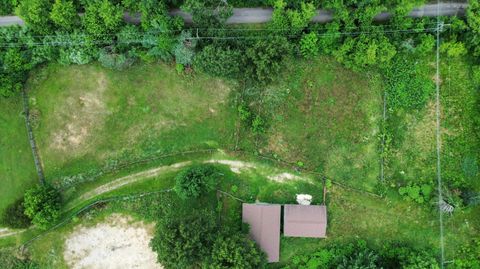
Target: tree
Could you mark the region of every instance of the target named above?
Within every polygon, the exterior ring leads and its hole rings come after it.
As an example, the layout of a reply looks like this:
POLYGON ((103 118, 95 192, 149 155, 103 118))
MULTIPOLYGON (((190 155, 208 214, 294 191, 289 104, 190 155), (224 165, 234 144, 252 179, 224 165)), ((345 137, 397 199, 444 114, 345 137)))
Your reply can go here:
POLYGON ((279 73, 284 59, 291 53, 291 49, 287 39, 283 37, 273 37, 272 39, 264 40, 259 40, 246 50, 247 62, 247 75, 258 82, 266 84, 272 81, 275 75, 279 73))
POLYGON ((467 37, 469 46, 472 50, 475 56, 480 56, 480 0, 470 0, 466 14, 467 19, 467 23, 469 27, 469 31, 467 37))
POLYGON ((340 263, 337 268, 342 269, 376 269, 380 267, 376 264, 379 259, 378 254, 371 250, 366 248, 361 250, 357 251, 351 255, 343 257, 342 261, 340 263))
POLYGON ((34 32, 41 34, 47 34, 51 32, 52 28, 49 15, 52 7, 52 4, 50 0, 21 0, 16 12, 34 32))
POLYGON ((215 240, 217 232, 217 225, 214 213, 210 211, 201 211, 196 214, 192 213, 186 217, 174 218, 170 216, 166 216, 157 222, 155 234, 150 243, 151 248, 157 253, 158 261, 165 268, 188 268, 198 266, 201 264, 204 258, 210 255, 211 248, 215 240))
POLYGON ((191 13, 193 22, 196 27, 201 28, 219 28, 223 26, 228 18, 233 14, 233 8, 228 5, 228 1, 218 0, 186 0, 181 8, 187 12, 191 13))
POLYGON ((274 9, 272 16, 272 20, 270 24, 270 28, 274 30, 283 29, 288 29, 284 33, 293 34, 299 34, 302 30, 308 26, 308 24, 315 15, 315 6, 311 3, 300 2, 300 9, 287 9, 287 3, 283 0, 277 0, 273 1, 274 9))
POLYGON ((307 58, 311 58, 317 56, 319 51, 318 40, 318 36, 315 32, 311 32, 307 34, 304 34, 300 41, 300 51, 303 57, 307 58))
POLYGON ((23 199, 18 199, 13 203, 8 206, 5 210, 2 217, 2 223, 6 226, 12 228, 25 228, 29 227, 31 223, 31 219, 27 216, 26 216, 24 212, 25 210, 23 203, 23 199))
POLYGON ((217 76, 231 78, 235 77, 239 75, 243 65, 242 63, 243 61, 242 52, 239 50, 233 49, 229 47, 225 47, 213 45, 209 45, 204 47, 202 51, 197 54, 194 61, 194 65, 204 72, 217 76))
POLYGON ((89 2, 85 8, 85 14, 83 18, 83 23, 87 33, 94 35, 98 38, 102 37, 102 38, 106 39, 108 34, 119 32, 118 31, 123 22, 123 11, 118 5, 114 5, 111 1, 107 0, 96 0, 89 2))
POLYGON ((197 42, 196 38, 192 38, 191 33, 186 31, 183 31, 178 38, 177 44, 174 49, 174 53, 176 62, 185 66, 190 66, 193 61, 195 54, 195 49, 197 42))
POLYGON ((77 21, 78 16, 76 10, 72 1, 66 0, 55 0, 55 2, 53 5, 51 13, 50 11, 50 16, 51 20, 55 23, 55 25, 61 29, 68 31, 72 30, 75 25, 77 21))
POLYGON ((31 189, 26 192, 24 197, 25 215, 32 219, 32 223, 41 229, 45 229, 52 224, 58 219, 61 203, 60 193, 55 189, 48 185, 43 186, 37 186, 31 189))
POLYGON ((258 247, 255 242, 249 239, 244 234, 234 233, 230 235, 225 234, 221 236, 217 237, 213 246, 211 255, 208 263, 207 268, 214 269, 232 268, 237 269, 252 269, 263 268, 267 265, 266 256, 258 247))
POLYGON ((195 198, 199 197, 202 193, 210 191, 214 189, 217 182, 217 172, 214 166, 208 165, 195 165, 179 173, 175 178, 175 185, 174 189, 177 194, 183 199, 191 198, 195 198))
POLYGON ((11 15, 14 10, 14 6, 16 2, 15 0, 2 0, 4 1, 0 1, 0 15, 11 15))
POLYGON ((90 62, 95 59, 99 49, 95 45, 92 36, 86 36, 81 32, 75 31, 69 34, 59 32, 56 36, 53 36, 51 40, 49 39, 44 40, 45 47, 50 45, 48 44, 65 44, 65 46, 58 47, 58 57, 57 61, 62 64, 66 65, 73 64, 86 64, 90 62))

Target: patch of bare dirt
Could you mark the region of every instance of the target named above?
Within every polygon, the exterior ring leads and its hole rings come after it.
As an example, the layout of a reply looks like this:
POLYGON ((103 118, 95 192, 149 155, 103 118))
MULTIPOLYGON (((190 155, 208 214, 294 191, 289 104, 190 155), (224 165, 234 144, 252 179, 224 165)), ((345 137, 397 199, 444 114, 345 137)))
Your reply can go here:
POLYGON ((280 174, 272 176, 268 176, 269 179, 272 180, 279 182, 284 182, 294 180, 301 180, 302 178, 298 176, 285 172, 280 174))
POLYGON ((216 163, 225 165, 229 166, 231 171, 238 174, 241 173, 241 169, 255 168, 255 164, 240 161, 228 160, 212 160, 214 159, 204 162, 207 163, 216 163))
POLYGON ((102 124, 107 113, 105 104, 103 100, 104 94, 107 87, 107 82, 104 74, 100 74, 97 80, 97 87, 95 90, 87 92, 80 92, 76 95, 68 97, 63 105, 59 107, 57 114, 58 122, 64 122, 63 126, 53 132, 51 145, 54 149, 64 151, 75 150, 82 146, 92 131, 98 126, 102 124))
POLYGON ((80 226, 73 231, 65 242, 64 258, 69 267, 75 269, 85 268, 94 269, 138 268, 153 269, 162 269, 163 267, 157 263, 157 256, 148 245, 152 237, 153 225, 147 225, 142 222, 133 222, 131 218, 118 214, 114 214, 108 218, 103 222, 91 227, 80 226))

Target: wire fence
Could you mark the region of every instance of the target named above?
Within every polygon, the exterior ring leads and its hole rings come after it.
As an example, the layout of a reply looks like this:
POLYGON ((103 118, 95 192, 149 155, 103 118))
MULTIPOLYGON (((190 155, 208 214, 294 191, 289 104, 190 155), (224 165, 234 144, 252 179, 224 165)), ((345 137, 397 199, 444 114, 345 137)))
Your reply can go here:
POLYGON ((36 171, 37 173, 38 179, 41 185, 45 185, 45 179, 43 169, 38 151, 38 150, 32 128, 31 126, 30 115, 29 103, 27 91, 24 87, 22 90, 22 98, 23 110, 25 121, 29 142, 33 157, 36 171))
POLYGON ((80 214, 89 210, 100 204, 106 203, 114 201, 122 201, 136 199, 156 194, 169 192, 173 190, 172 188, 162 190, 142 193, 130 195, 122 195, 105 198, 98 199, 84 206, 79 209, 72 212, 66 216, 58 223, 47 230, 37 235, 20 245, 19 249, 23 251, 29 244, 51 232, 70 222, 72 219, 80 214))

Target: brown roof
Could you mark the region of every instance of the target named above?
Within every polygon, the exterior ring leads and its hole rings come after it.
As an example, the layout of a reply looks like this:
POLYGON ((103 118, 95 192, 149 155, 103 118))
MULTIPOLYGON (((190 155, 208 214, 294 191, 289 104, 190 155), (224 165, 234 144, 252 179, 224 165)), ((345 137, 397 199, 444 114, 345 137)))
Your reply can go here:
POLYGON ((316 205, 284 205, 284 235, 292 237, 307 237, 322 238, 326 237, 327 215, 326 206, 316 205))
POLYGON ((250 235, 259 245, 262 250, 266 253, 269 262, 279 262, 280 242, 280 223, 281 205, 255 204, 249 204, 243 203, 242 220, 250 225, 250 235))

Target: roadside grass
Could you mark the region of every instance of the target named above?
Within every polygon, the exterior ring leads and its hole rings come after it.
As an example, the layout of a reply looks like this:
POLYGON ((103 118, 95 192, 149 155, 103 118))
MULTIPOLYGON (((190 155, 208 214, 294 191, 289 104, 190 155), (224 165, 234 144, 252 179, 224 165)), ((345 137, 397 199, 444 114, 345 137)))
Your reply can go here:
POLYGON ((0 213, 2 213, 6 207, 17 199, 23 196, 24 191, 38 182, 37 176, 26 130, 21 96, 7 98, 0 98, 0 185, 0 213))
POLYGON ((276 83, 270 87, 290 93, 286 101, 277 108, 267 135, 268 140, 262 149, 290 162, 302 162, 308 169, 320 172, 330 178, 364 190, 373 191, 378 179, 379 173, 378 135, 379 121, 382 114, 382 83, 380 75, 372 71, 364 73, 359 73, 348 70, 332 59, 327 57, 320 57, 310 61, 303 60, 288 64, 283 77, 276 83))
POLYGON ((125 71, 116 71, 105 69, 97 65, 75 66, 66 67, 53 64, 35 72, 27 85, 31 95, 31 106, 38 116, 35 120, 35 130, 48 181, 67 175, 72 175, 98 168, 119 160, 144 158, 158 154, 201 148, 222 147, 229 148, 235 119, 228 104, 229 86, 220 80, 211 78, 202 74, 182 75, 177 74, 174 69, 164 64, 148 64, 135 66, 125 71))

